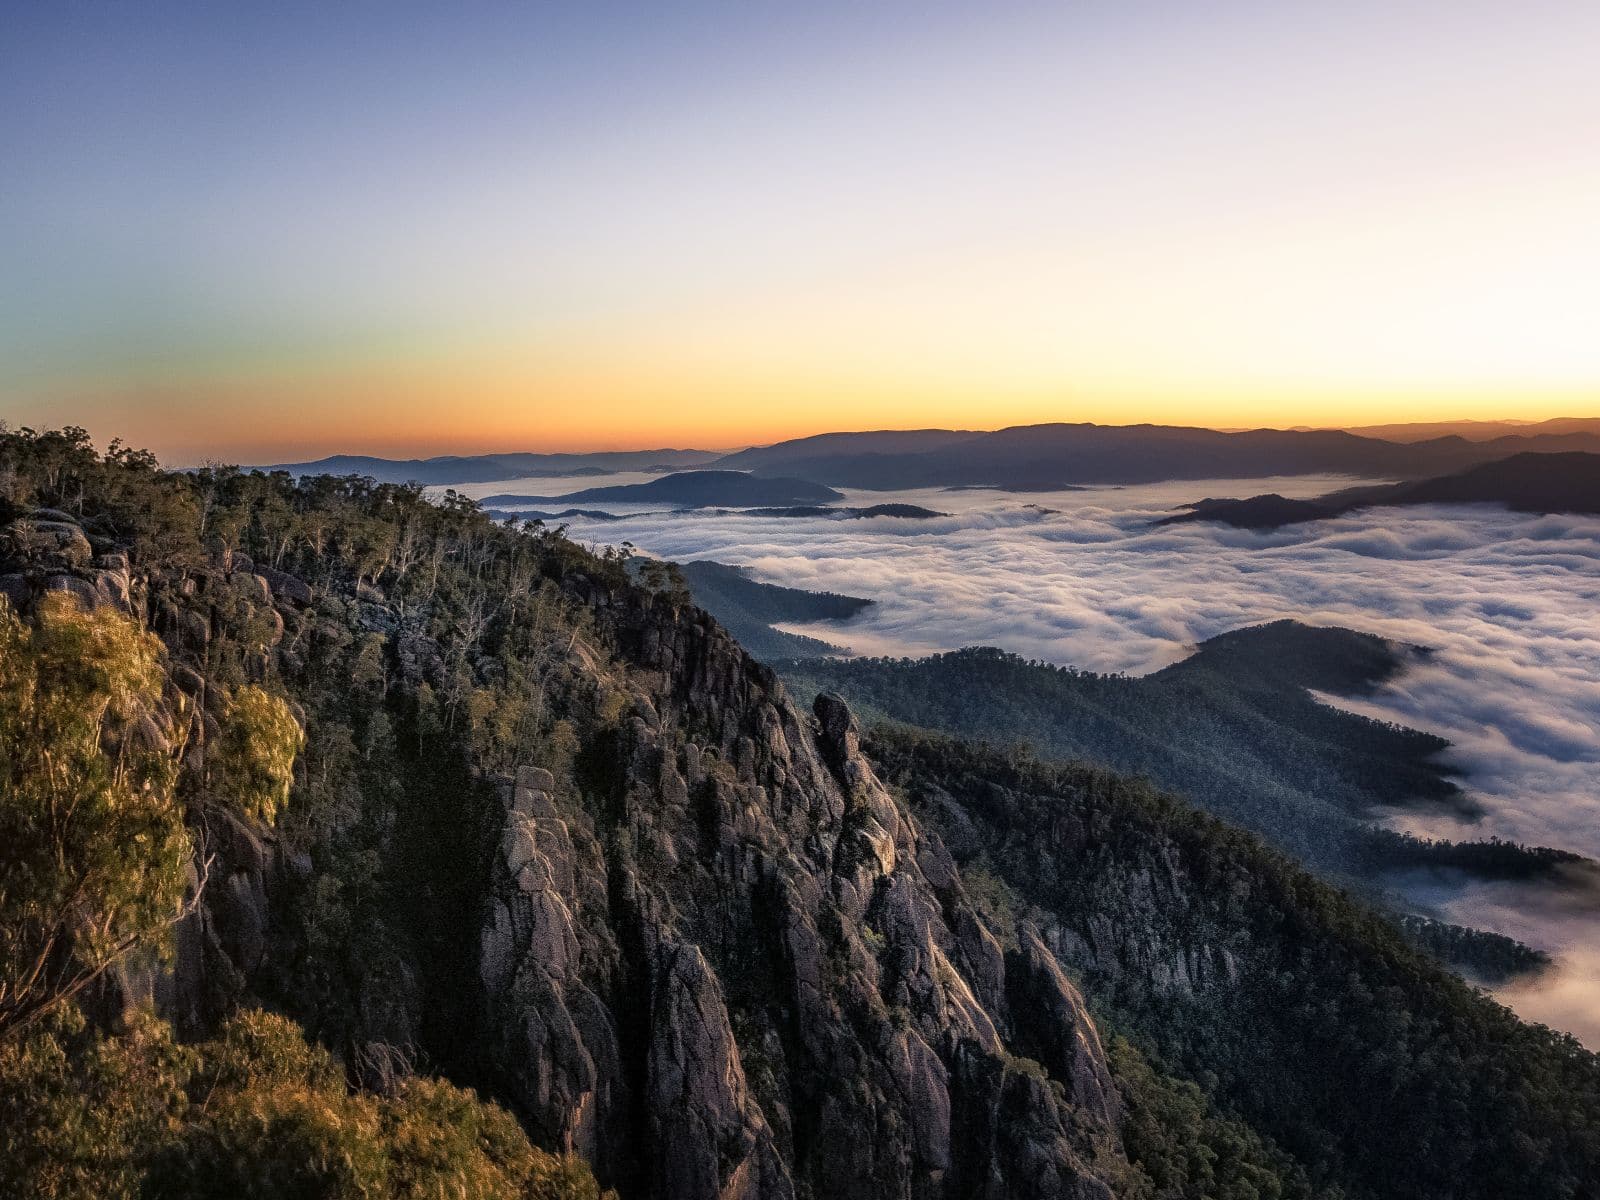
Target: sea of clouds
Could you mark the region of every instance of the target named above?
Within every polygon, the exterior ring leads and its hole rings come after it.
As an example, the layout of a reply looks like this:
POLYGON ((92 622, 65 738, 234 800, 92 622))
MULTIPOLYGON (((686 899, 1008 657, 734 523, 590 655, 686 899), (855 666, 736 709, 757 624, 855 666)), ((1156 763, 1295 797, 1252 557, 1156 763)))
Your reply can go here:
MULTIPOLYGON (((640 512, 614 523, 571 521, 570 535, 595 545, 629 541, 646 553, 682 561, 704 558, 745 566, 759 580, 870 597, 879 603, 848 623, 792 627, 863 654, 921 654, 980 643, 1079 668, 1141 674, 1180 660, 1200 641, 1228 630, 1283 617, 1353 628, 1433 648, 1437 653, 1370 699, 1338 704, 1446 736, 1466 787, 1484 806, 1483 819, 1465 826, 1444 817, 1396 817, 1396 825, 1439 836, 1500 837, 1567 848, 1600 858, 1600 519, 1516 514, 1489 505, 1389 508, 1263 533, 1203 523, 1154 528, 1151 521, 1204 495, 1320 495, 1350 480, 1305 478, 1170 484, 1016 496, 993 492, 854 493, 844 503, 909 502, 951 514, 930 520, 757 518, 738 514, 640 512)), ((1600 1044, 1600 918, 1590 900, 1513 887, 1441 889, 1425 898, 1456 920, 1510 933, 1560 955, 1556 977, 1502 994, 1519 1011, 1600 1044)))

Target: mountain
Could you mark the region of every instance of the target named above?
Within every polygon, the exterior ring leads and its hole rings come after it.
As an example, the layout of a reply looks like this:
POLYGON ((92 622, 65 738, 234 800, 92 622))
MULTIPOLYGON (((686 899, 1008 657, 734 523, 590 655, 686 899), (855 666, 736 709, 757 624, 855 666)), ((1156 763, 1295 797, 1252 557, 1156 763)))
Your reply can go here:
POLYGON ((1015 490, 1047 490, 1070 485, 1133 484, 1185 479, 1240 478, 1330 473, 1376 478, 1414 478, 1456 470, 1523 451, 1600 450, 1600 431, 1502 437, 1482 443, 1451 436, 1408 445, 1337 431, 1258 430, 1237 432, 1150 425, 1042 424, 978 434, 922 432, 912 448, 900 448, 884 434, 830 435, 742 451, 714 464, 765 473, 795 474, 835 486, 874 489, 989 486, 1015 490))
MULTIPOLYGON (((128 728, 108 726, 119 745, 167 746, 185 798, 181 838, 206 885, 172 939, 173 965, 128 960, 82 1006, 92 1034, 49 1026, 0 1051, 0 1193, 37 1195, 60 1114, 78 1103, 92 1122, 149 1108, 133 1071, 81 1089, 76 1078, 147 1045, 120 1032, 147 998, 247 1093, 241 1101, 195 1125, 128 1125, 134 1191, 153 1186, 162 1164, 230 1162, 240 1174, 285 1180, 271 1195, 397 1194, 376 1185, 332 1193, 310 1173, 341 1162, 347 1143, 316 1144, 330 1116, 277 1065, 208 1041, 239 1014, 270 1006, 338 1056, 365 1098, 408 1094, 432 1070, 503 1103, 538 1147, 576 1152, 625 1197, 1071 1197, 1100 1200, 1136 1169, 1120 1147, 1117 1088, 1083 997, 1035 939, 1008 957, 977 916, 957 873, 861 757, 854 720, 840 703, 802 708, 703 611, 630 582, 619 558, 597 558, 555 534, 513 531, 462 505, 433 506, 403 487, 202 471, 181 477, 101 458, 82 442, 4 433, 0 451, 13 494, 64 512, 24 515, 4 532, 0 587, 32 624, 78 595, 110 627, 154 631, 154 706, 128 728), (288 781, 287 797, 259 802, 261 779, 288 781), (270 717, 260 735, 238 721, 261 705, 270 717), (222 539, 203 539, 199 496, 222 539)), ((467 1105, 439 1103, 428 1143, 408 1124, 370 1158, 504 1146, 467 1105)), ((424 1176, 429 1195, 487 1195, 473 1183, 424 1176)), ((136 888, 145 839, 115 861, 136 888)), ((46 646, 94 645, 47 629, 46 646)))
POLYGON ((950 448, 984 436, 978 432, 934 429, 817 434, 761 447, 750 448, 727 455, 718 461, 717 466, 745 470, 771 470, 784 465, 824 460, 837 456, 850 457, 915 454, 950 448))
POLYGON ((77 433, 0 432, 7 505, 0 540, 3 630, 0 962, 0 1195, 595 1197, 597 1180, 630 1200, 830 1198, 1172 1200, 1235 1196, 1401 1200, 1587 1196, 1600 1172, 1600 1061, 1567 1038, 1526 1025, 1410 946, 1385 917, 1151 784, 1093 767, 1053 767, 948 738, 864 736, 846 703, 826 695, 805 706, 674 585, 631 581, 624 560, 383 484, 209 471, 173 475, 122 449, 102 458, 77 433), (106 968, 21 1026, 14 999, 109 957, 106 968), (120 955, 94 931, 146 933, 138 954, 120 955), (17 947, 38 947, 44 971, 19 983, 17 947))
POLYGON ((1600 454, 1580 452, 1559 453, 1524 453, 1480 465, 1450 476, 1390 486, 1349 489, 1311 501, 1287 500, 1275 494, 1241 500, 1208 499, 1191 506, 1188 511, 1155 522, 1159 525, 1214 521, 1242 528, 1261 529, 1335 517, 1370 507, 1449 503, 1494 503, 1518 512, 1600 514, 1600 454))
POLYGON ((1388 424, 1359 427, 1344 427, 1345 431, 1360 436, 1406 443, 1454 436, 1473 441, 1488 441, 1506 437, 1522 437, 1571 434, 1600 434, 1600 417, 1573 417, 1534 421, 1498 420, 1471 420, 1388 424))
POLYGON ((774 628, 777 623, 848 619, 876 603, 871 599, 785 587, 752 580, 744 569, 704 559, 675 565, 694 603, 708 612, 754 657, 764 660, 807 658, 846 653, 845 649, 811 637, 790 633, 774 628))
POLYGON ((663 449, 658 450, 576 453, 516 453, 437 457, 405 460, 356 455, 336 455, 312 461, 260 467, 261 471, 285 471, 293 475, 363 476, 385 483, 417 482, 432 486, 487 482, 532 476, 581 477, 628 471, 671 471, 706 464, 722 456, 721 452, 663 449))
MULTIPOLYGON (((1348 1198, 1591 1196, 1596 1180, 1590 1106, 1596 1103, 1595 1057, 1543 1029, 1527 1026, 1410 948, 1392 925, 1249 838, 1138 781, 1085 765, 1062 766, 954 739, 883 728, 863 745, 878 774, 908 798, 911 814, 944 843, 997 938, 1037 936, 1101 1006, 1102 1024, 1137 1043, 1162 1070, 1204 1082, 1201 1096, 1300 1167, 1309 1185, 1282 1171, 1253 1190, 1202 1179, 1192 1157, 1167 1148, 1169 1133, 1141 1128, 1183 1108, 1185 1093, 1161 1084, 1145 1092, 1138 1067, 1117 1069, 1119 1044, 1113 1036, 1112 1062, 1129 1112, 1123 1143, 1140 1162, 1189 1163, 1188 1197, 1338 1194, 1348 1198), (1502 1118, 1539 1130, 1537 1148, 1504 1153, 1502 1118)), ((1190 1108, 1187 1123, 1204 1128, 1208 1114, 1190 1108)))
POLYGON ((1149 425, 1042 424, 985 432, 934 429, 821 434, 729 453, 690 449, 553 454, 517 453, 401 460, 349 455, 261 468, 299 475, 362 475, 383 482, 417 482, 437 486, 537 476, 568 477, 626 471, 670 472, 699 467, 798 477, 840 487, 888 490, 919 487, 997 487, 1015 491, 1052 490, 1068 486, 1147 483, 1170 479, 1241 478, 1330 473, 1376 478, 1415 478, 1452 471, 1522 452, 1600 452, 1600 418, 1570 418, 1537 423, 1499 422, 1382 426, 1351 430, 1260 430, 1225 432, 1206 429, 1149 425))
POLYGON ((1026 660, 996 649, 975 648, 918 659, 855 659, 779 664, 799 690, 832 689, 866 713, 933 730, 1029 745, 1048 758, 1087 761, 1148 777, 1224 819, 1239 824, 1333 878, 1378 895, 1389 872, 1402 867, 1435 867, 1510 878, 1547 875, 1576 857, 1501 844, 1424 842, 1372 827, 1370 818, 1385 808, 1432 806, 1472 811, 1449 773, 1437 760, 1449 744, 1435 736, 1375 721, 1321 702, 1312 694, 1361 696, 1400 674, 1423 652, 1352 631, 1283 621, 1227 633, 1204 643, 1188 659, 1146 677, 1098 675, 1026 660))
POLYGON ((794 477, 755 476, 739 471, 720 469, 680 472, 641 484, 591 488, 557 496, 538 496, 505 494, 486 497, 483 502, 488 507, 513 510, 529 504, 656 503, 687 507, 735 507, 804 505, 840 499, 842 494, 829 487, 794 477))

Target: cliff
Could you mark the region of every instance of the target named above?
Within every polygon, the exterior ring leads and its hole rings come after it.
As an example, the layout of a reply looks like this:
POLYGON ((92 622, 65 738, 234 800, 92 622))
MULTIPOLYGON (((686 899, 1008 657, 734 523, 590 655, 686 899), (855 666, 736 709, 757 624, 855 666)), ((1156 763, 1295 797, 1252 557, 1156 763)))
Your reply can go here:
MULTIPOLYGON (((1008 956, 972 906, 950 855, 882 785, 859 750, 856 722, 842 702, 823 696, 809 713, 704 613, 634 587, 591 562, 587 571, 544 566, 563 616, 559 653, 544 682, 573 752, 530 745, 496 772, 466 756, 441 766, 457 792, 433 788, 423 812, 402 781, 387 812, 356 799, 350 812, 270 827, 211 801, 195 804, 201 903, 180 929, 174 969, 124 968, 100 1003, 110 1009, 152 998, 177 1027, 198 1036, 246 1000, 274 1000, 336 1046, 357 1080, 380 1089, 419 1062, 440 1063, 509 1104, 541 1145, 578 1152, 625 1195, 671 1197, 1104 1197, 1120 1171, 1119 1100, 1084 1000, 1037 938, 1008 956), (353 839, 379 863, 368 885, 386 906, 370 930, 382 951, 335 949, 348 990, 305 987, 336 889, 362 886, 337 864, 353 839), (405 894, 448 898, 415 922, 403 910, 405 894), (443 828, 433 856, 414 853, 420 835, 443 828), (453 889, 439 887, 439 854, 447 855, 453 889)), ((188 755, 202 765, 223 680, 249 678, 283 689, 307 727, 309 748, 295 796, 305 806, 324 756, 331 647, 355 642, 384 677, 371 687, 371 707, 415 727, 418 697, 447 690, 465 652, 482 655, 465 670, 487 681, 512 661, 437 635, 425 614, 367 581, 339 588, 257 564, 239 549, 211 550, 203 561, 129 568, 130 547, 86 517, 32 513, 12 522, 0 586, 21 611, 52 589, 124 611, 163 637, 171 690, 194 701, 188 755)), ((365 761, 356 774, 416 775, 415 752, 394 748, 392 762, 365 761)), ((343 709, 367 687, 339 668, 343 709)), ((431 752, 453 756, 459 743, 442 736, 431 752)))

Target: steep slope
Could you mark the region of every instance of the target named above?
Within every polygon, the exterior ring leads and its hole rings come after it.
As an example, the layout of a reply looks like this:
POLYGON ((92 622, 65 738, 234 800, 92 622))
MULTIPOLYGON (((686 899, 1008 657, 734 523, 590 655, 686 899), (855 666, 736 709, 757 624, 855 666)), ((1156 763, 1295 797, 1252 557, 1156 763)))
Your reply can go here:
POLYGON ((542 1146, 579 1152, 628 1197, 1105 1197, 1132 1169, 1119 1149, 1120 1103, 1082 997, 1039 946, 1008 957, 980 920, 938 839, 927 837, 860 756, 853 717, 836 701, 805 711, 704 612, 629 583, 619 561, 593 558, 562 539, 499 528, 468 505, 428 506, 407 489, 218 472, 179 478, 101 461, 78 445, 45 471, 27 437, 4 443, 14 478, 72 511, 28 514, 11 526, 0 588, 23 612, 53 590, 130 614, 165 640, 172 688, 193 703, 189 753, 203 772, 212 724, 232 684, 248 680, 292 704, 306 736, 290 803, 275 823, 197 797, 198 872, 208 877, 197 911, 181 925, 171 973, 131 961, 94 1007, 126 1013, 147 997, 181 1030, 204 1036, 242 1005, 266 1001, 293 1015, 365 1085, 385 1092, 425 1062, 506 1102, 542 1146), (217 540, 200 541, 202 510, 217 540))
MULTIPOLYGON (((1350 631, 1309 627, 1285 621, 1212 638, 1184 662, 1144 678, 1099 675, 1030 662, 994 649, 975 648, 913 660, 865 659, 813 661, 783 666, 801 688, 834 688, 859 708, 914 725, 1009 743, 1024 740, 1051 757, 1093 761, 1122 771, 1144 774, 1320 868, 1359 876, 1382 868, 1406 848, 1397 836, 1367 830, 1366 820, 1376 806, 1410 804, 1460 806, 1460 790, 1434 759, 1448 744, 1433 736, 1388 726, 1316 701, 1310 692, 1359 695, 1401 670, 1411 650, 1350 631)), ((1408 849, 1421 859, 1428 851, 1414 842, 1408 849)))
MULTIPOLYGON (((175 477, 122 450, 102 459, 75 436, 0 436, 7 513, 0 590, 23 613, 54 591, 146 624, 164 640, 170 729, 186 763, 201 902, 179 928, 174 966, 133 959, 89 1006, 112 1040, 144 999, 208 1053, 241 1006, 272 1005, 333 1051, 361 1097, 407 1095, 418 1072, 439 1073, 504 1101, 543 1148, 580 1150, 624 1197, 1327 1197, 1501 1196, 1580 1197, 1600 1162, 1600 1066, 1570 1043, 1520 1024, 1406 948, 1388 925, 1240 835, 1141 785, 1100 771, 1061 775, 954 743, 867 758, 850 710, 829 696, 806 708, 675 587, 638 587, 617 557, 593 557, 559 536, 499 527, 466 501, 429 505, 411 489, 211 471, 175 477), (225 752, 229 698, 245 685, 281 699, 305 734, 287 804, 276 814, 238 804, 206 781, 225 752), (1091 1003, 1146 1049, 1104 1043, 1091 1003)), ((458 1137, 459 1108, 433 1122, 458 1137)))
POLYGON ((749 653, 762 660, 817 657, 844 652, 841 648, 818 639, 774 629, 775 623, 848 619, 875 603, 870 599, 784 587, 752 580, 742 568, 699 559, 678 566, 694 602, 715 617, 749 653))
POLYGON ((1129 1034, 1169 1068, 1200 1082, 1221 1110, 1238 1115, 1296 1157, 1312 1179, 1350 1198, 1593 1197, 1600 1174, 1600 1060, 1563 1035, 1528 1025, 1409 948, 1386 921, 1244 835, 1140 783, 1089 767, 1060 767, 955 741, 884 729, 873 734, 866 751, 884 778, 910 796, 912 812, 941 835, 1002 940, 1027 924, 1082 983, 1110 1028, 1129 1034))

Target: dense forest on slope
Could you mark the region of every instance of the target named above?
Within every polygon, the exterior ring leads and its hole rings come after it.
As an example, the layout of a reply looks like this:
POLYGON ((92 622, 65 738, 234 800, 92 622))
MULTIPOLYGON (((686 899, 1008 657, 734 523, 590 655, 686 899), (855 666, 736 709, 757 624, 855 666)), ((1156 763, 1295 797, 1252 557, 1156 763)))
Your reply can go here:
POLYGON ((1414 951, 1385 920, 1242 833, 1139 781, 1088 766, 1062 766, 921 732, 883 726, 868 739, 867 753, 884 778, 911 798, 913 812, 941 835, 1002 939, 1030 922, 1082 983, 1108 1024, 1150 1051, 1154 1060, 1203 1085, 1215 1102, 1291 1153, 1314 1181, 1338 1185, 1350 1197, 1593 1196, 1600 1177, 1600 1062, 1570 1038, 1530 1026, 1414 951))
POLYGON ((1383 806, 1444 805, 1472 811, 1437 757, 1449 745, 1438 737, 1377 721, 1319 702, 1312 693, 1359 696, 1400 671, 1415 650, 1355 632, 1284 621, 1225 634, 1206 642, 1190 658, 1146 677, 1095 674, 1026 660, 996 649, 975 648, 917 659, 838 659, 785 664, 782 669, 800 691, 832 688, 862 710, 917 726, 1007 743, 1024 742, 1046 757, 1089 761, 1148 777, 1218 816, 1253 830, 1302 861, 1340 877, 1373 880, 1391 869, 1428 866, 1468 870, 1486 877, 1527 878, 1575 860, 1571 854, 1498 842, 1461 845, 1423 841, 1371 827, 1368 819, 1383 806))
POLYGON ((0 1193, 48 1196, 593 1196, 598 1181, 628 1197, 1183 1198, 1502 1196, 1580 1197, 1600 1169, 1596 1060, 1565 1039, 1526 1027, 1407 948, 1391 926, 1235 832, 1140 783, 1102 772, 1060 773, 954 743, 874 744, 880 765, 917 807, 883 786, 845 704, 825 696, 806 712, 660 569, 633 581, 621 556, 593 557, 549 529, 491 522, 474 503, 366 480, 209 470, 169 475, 145 455, 68 432, 0 432, 0 589, 10 621, 0 653, 0 812, 13 853, 0 861, 0 1193), (1065 963, 1121 1033, 1107 1047, 1065 963), (1376 1089, 1367 1126, 1355 1107, 1364 1086, 1376 1089))
MULTIPOLYGON (((843 706, 805 712, 667 577, 631 584, 620 556, 593 557, 550 530, 491 522, 472 502, 364 480, 211 470, 169 475, 136 451, 96 453, 81 430, 0 438, 0 587, 24 637, 68 661, 104 641, 138 646, 136 681, 59 707, 91 794, 135 794, 163 837, 116 839, 102 821, 84 851, 5 879, 4 897, 29 880, 73 904, 0 913, 0 927, 39 949, 52 992, 42 1016, 0 1027, 4 1192, 35 1195, 257 1196, 586 1195, 595 1185, 573 1152, 626 1197, 1165 1196, 1121 1147, 1119 1095, 1080 996, 1044 951, 1008 958, 978 920, 958 876, 869 772, 843 706), (210 1082, 242 1019, 259 1029, 226 1085, 210 1082), (495 1097, 526 1131, 511 1137, 496 1109, 429 1076, 495 1097), (69 634, 81 620, 117 636, 56 635, 57 612, 69 634), (126 747, 152 765, 129 775, 126 747), (264 1007, 294 1024, 259 1026, 264 1007)), ((0 810, 49 849, 53 786, 7 787, 0 810)), ((1174 1143, 1207 1156, 1207 1131, 1172 1130, 1174 1143)))

